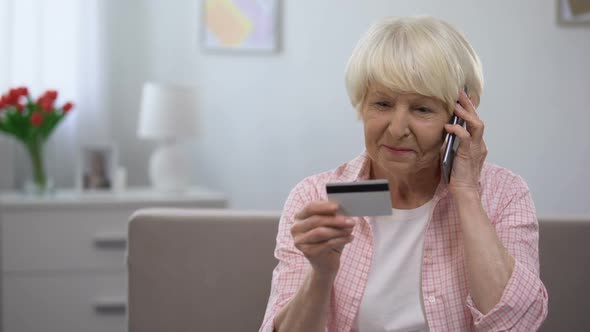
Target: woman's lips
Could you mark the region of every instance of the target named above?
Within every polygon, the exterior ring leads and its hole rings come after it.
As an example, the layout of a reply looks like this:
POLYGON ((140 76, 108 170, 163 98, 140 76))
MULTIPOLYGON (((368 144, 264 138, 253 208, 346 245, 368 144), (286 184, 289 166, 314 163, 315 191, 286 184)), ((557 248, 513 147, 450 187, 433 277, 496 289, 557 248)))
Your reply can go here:
POLYGON ((404 155, 414 151, 411 149, 400 147, 391 146, 383 145, 388 151, 394 154, 399 155, 404 155))

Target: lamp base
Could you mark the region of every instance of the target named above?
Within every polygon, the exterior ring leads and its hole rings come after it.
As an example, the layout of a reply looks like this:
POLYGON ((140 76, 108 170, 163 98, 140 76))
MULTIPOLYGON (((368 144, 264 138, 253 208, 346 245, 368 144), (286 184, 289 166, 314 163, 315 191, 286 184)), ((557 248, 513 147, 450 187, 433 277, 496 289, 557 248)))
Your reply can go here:
POLYGON ((175 141, 168 141, 166 142, 161 142, 151 155, 149 169, 149 174, 152 185, 158 190, 167 191, 182 191, 189 188, 189 161, 185 153, 175 141))

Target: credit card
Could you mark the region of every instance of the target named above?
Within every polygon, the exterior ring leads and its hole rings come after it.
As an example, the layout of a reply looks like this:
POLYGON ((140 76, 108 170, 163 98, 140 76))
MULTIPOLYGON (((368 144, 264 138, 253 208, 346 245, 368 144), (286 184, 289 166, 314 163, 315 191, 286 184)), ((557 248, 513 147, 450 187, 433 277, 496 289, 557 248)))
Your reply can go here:
POLYGON ((392 214, 391 200, 388 181, 380 179, 378 180, 368 180, 356 182, 327 183, 326 188, 328 200, 333 201, 338 203, 340 207, 339 213, 346 216, 356 217, 371 216, 383 216, 392 214))

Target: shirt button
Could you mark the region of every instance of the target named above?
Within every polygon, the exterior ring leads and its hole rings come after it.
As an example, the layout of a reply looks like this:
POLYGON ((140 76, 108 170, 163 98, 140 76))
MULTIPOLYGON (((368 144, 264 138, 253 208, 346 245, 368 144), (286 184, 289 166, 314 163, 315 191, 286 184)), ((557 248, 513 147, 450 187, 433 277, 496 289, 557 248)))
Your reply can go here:
POLYGON ((429 296, 428 299, 429 302, 433 304, 437 301, 436 300, 435 296, 429 296))

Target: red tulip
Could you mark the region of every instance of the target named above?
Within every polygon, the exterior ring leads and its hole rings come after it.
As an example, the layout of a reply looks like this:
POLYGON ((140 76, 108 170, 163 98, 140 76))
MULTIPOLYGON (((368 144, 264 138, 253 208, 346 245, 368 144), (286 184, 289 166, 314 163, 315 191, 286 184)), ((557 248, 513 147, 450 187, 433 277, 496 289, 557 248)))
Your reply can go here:
POLYGON ((10 89, 7 95, 5 95, 6 97, 6 103, 12 105, 16 104, 18 102, 19 96, 18 91, 15 89, 10 89))
POLYGON ((66 113, 70 111, 73 107, 74 106, 72 102, 67 102, 63 107, 63 112, 66 113))
POLYGON ((44 94, 39 97, 37 101, 38 104, 41 104, 43 100, 55 101, 57 98, 58 93, 54 90, 47 90, 44 94))
POLYGON ((53 100, 53 101, 57 99, 58 93, 56 90, 49 90, 45 92, 45 96, 49 99, 53 100))
MULTIPOLYGON (((26 97, 28 94, 28 89, 25 87, 21 87, 14 89, 13 96, 12 95, 13 101, 13 105, 14 103, 16 107, 16 104, 21 102, 21 99, 26 97)), ((17 105, 17 109, 19 108, 17 105)))
POLYGON ((43 118, 41 114, 37 112, 35 112, 31 115, 30 120, 31 124, 35 127, 40 127, 43 122, 43 118))
POLYGON ((44 97, 38 102, 40 106, 43 110, 47 112, 51 112, 53 109, 53 100, 50 99, 46 97, 44 97))
POLYGON ((19 93, 19 95, 22 96, 28 96, 29 92, 28 93, 28 88, 26 87, 20 87, 19 89, 18 87, 19 93))

